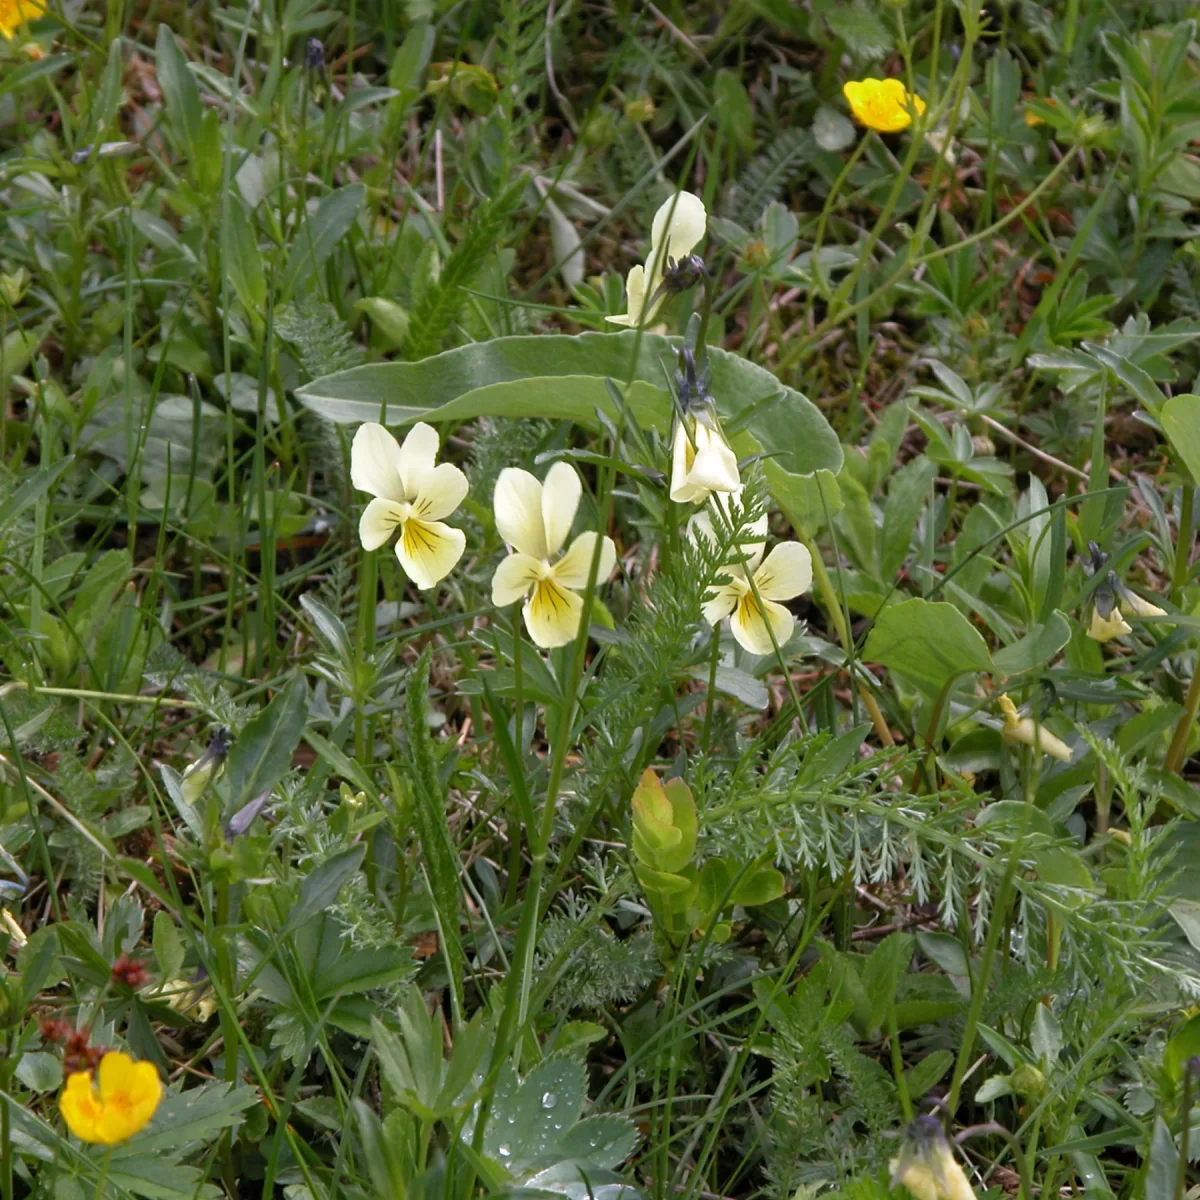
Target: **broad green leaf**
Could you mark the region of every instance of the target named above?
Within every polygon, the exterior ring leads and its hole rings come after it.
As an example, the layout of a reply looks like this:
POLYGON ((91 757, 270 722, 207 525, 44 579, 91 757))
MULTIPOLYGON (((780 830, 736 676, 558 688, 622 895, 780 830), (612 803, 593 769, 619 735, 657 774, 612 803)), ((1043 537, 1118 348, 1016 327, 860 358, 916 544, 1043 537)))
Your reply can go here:
POLYGON ((1164 404, 1159 415, 1161 423, 1173 448, 1188 470, 1194 483, 1200 486, 1200 395, 1182 394, 1172 398, 1164 404))
POLYGON ((781 872, 772 867, 750 868, 735 885, 730 899, 731 903, 745 907, 751 907, 766 904, 782 896, 785 890, 785 881, 781 872))
POLYGON ((1143 1200, 1174 1200, 1179 1168, 1179 1154, 1174 1138, 1161 1115, 1155 1118, 1147 1165, 1143 1200))
POLYGON ((52 326, 49 322, 37 328, 26 331, 19 327, 11 329, 0 343, 0 382, 7 383, 8 378, 24 371, 52 326))
POLYGON ((1171 1078, 1178 1083, 1189 1060, 1200 1054, 1200 1014, 1193 1017, 1170 1037, 1164 1055, 1164 1065, 1171 1078))
POLYGON ((168 22, 163 22, 158 27, 155 52, 157 79, 162 92, 168 120, 175 133, 179 148, 190 157, 194 156, 203 116, 198 87, 168 22))
POLYGON ((1054 611, 1045 624, 1034 625, 1025 636, 1010 645, 997 650, 992 656, 996 671, 1002 676, 1012 675, 1041 666, 1055 657, 1069 642, 1071 635, 1070 623, 1061 612, 1054 611))
POLYGON ((297 902, 289 916, 289 924, 293 929, 301 926, 312 917, 328 908, 336 898, 341 888, 359 868, 365 855, 365 844, 360 843, 332 856, 313 870, 302 882, 297 902))
POLYGON ((223 1083, 208 1083, 179 1092, 168 1092, 163 1098, 147 1131, 114 1152, 114 1167, 119 1160, 157 1152, 169 1156, 172 1151, 180 1151, 190 1143, 206 1140, 222 1130, 241 1124, 246 1109, 259 1102, 258 1089, 250 1086, 231 1087, 223 1083))
POLYGON ((228 813, 236 812, 259 793, 275 785, 289 768, 293 752, 303 732, 307 714, 307 689, 303 676, 295 676, 244 728, 230 749, 227 766, 230 794, 228 813))
POLYGON ((296 236, 291 253, 280 280, 280 296, 288 298, 296 287, 306 282, 326 260, 354 223, 365 202, 366 190, 362 184, 353 184, 332 192, 323 198, 313 213, 304 223, 296 236))
POLYGON ((917 1101, 943 1078, 954 1062, 954 1054, 945 1048, 933 1051, 904 1073, 910 1098, 917 1101))
POLYGON ((929 496, 930 487, 937 472, 936 464, 922 454, 897 470, 889 483, 878 555, 881 580, 888 584, 905 562, 916 523, 929 496))
POLYGON ((173 979, 178 975, 184 961, 185 951, 175 920, 168 912, 161 910, 155 914, 153 926, 153 951, 163 983, 173 979))
POLYGON ((961 674, 993 671, 993 662, 982 637, 953 604, 914 598, 885 608, 876 619, 863 651, 864 660, 880 663, 902 674, 924 690, 936 694, 950 681, 961 674))
POLYGON ((40 1093, 58 1089, 63 1083, 63 1071, 62 1060, 56 1055, 41 1051, 23 1053, 19 1059, 15 1071, 16 1077, 20 1083, 31 1091, 40 1093))
MULTIPOLYGON (((642 427, 669 433, 673 409, 666 382, 675 368, 679 338, 643 334, 639 345, 636 331, 505 337, 461 347, 420 361, 370 364, 316 380, 296 392, 303 405, 336 422, 354 424, 381 419, 391 427, 417 421, 464 421, 482 415, 563 419, 597 428, 596 408, 620 421, 604 380, 631 381, 627 400, 630 416, 642 427)), ((712 347, 708 352, 712 370, 711 391, 737 454, 769 453, 764 466, 774 497, 784 507, 801 502, 803 486, 793 478, 821 470, 837 473, 842 463, 842 447, 822 414, 805 396, 781 384, 770 372, 734 354, 712 347)))

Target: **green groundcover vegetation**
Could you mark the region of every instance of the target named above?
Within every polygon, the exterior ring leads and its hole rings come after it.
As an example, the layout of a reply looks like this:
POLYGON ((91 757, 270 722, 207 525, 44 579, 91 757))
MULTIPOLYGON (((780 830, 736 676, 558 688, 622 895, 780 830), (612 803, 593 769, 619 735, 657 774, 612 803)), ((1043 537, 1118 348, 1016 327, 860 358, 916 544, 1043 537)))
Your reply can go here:
POLYGON ((752 1200, 1191 1199, 1200 1196, 1200 394, 1200 11, 1185 0, 237 0, 0 0, 0 1200, 122 1198, 752 1200))

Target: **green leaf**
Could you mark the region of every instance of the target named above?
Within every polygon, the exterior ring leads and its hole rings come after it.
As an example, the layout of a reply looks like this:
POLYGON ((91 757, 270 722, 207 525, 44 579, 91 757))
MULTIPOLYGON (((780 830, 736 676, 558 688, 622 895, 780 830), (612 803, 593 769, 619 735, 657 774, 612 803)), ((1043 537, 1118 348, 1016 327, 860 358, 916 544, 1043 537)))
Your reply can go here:
POLYGON ((228 200, 225 218, 221 227, 221 256, 222 266, 232 285, 239 300, 252 319, 261 320, 266 306, 267 294, 265 272, 252 221, 240 199, 233 194, 228 200))
POLYGON ((889 484, 883 522, 881 542, 878 553, 881 579, 886 583, 894 577, 906 560, 914 528, 930 493, 930 487, 937 472, 936 464, 922 454, 900 468, 893 476, 889 484))
POLYGON ((1169 399, 1163 406, 1159 416, 1160 421, 1173 448, 1186 467, 1196 485, 1200 487, 1200 395, 1182 394, 1169 399))
POLYGON ((328 908, 336 898, 341 888, 359 868, 365 855, 366 845, 360 843, 334 855, 318 866, 306 877, 301 885, 297 902, 289 916, 289 926, 294 929, 303 925, 312 917, 328 908))
POLYGON ((1176 1185, 1179 1169, 1179 1153, 1169 1128, 1161 1115, 1155 1118, 1146 1172, 1145 1189, 1142 1200, 1173 1200, 1176 1193, 1176 1185))
POLYGON ((23 1053, 18 1062, 15 1071, 16 1078, 25 1087, 34 1092, 46 1092, 55 1090, 62 1086, 63 1078, 62 1060, 56 1055, 40 1051, 23 1053))
POLYGON ((954 1062, 954 1054, 948 1050, 940 1049, 933 1051, 904 1073, 910 1098, 915 1101, 922 1097, 943 1078, 954 1062))
POLYGON ((307 714, 307 687, 303 677, 297 675, 245 726, 230 750, 227 765, 230 794, 228 811, 233 814, 253 798, 276 784, 290 767, 292 755, 304 730, 307 714))
POLYGON ((874 6, 866 0, 854 0, 849 4, 840 4, 825 11, 825 19, 832 33, 844 42, 853 55, 870 60, 882 58, 892 50, 893 42, 888 26, 874 6))
POLYGON ((1195 1015, 1175 1032, 1168 1041, 1164 1055, 1164 1065, 1171 1079, 1177 1083, 1182 1079, 1183 1073, 1189 1060, 1200 1054, 1200 1015, 1195 1015))
POLYGON ((365 202, 367 189, 361 184, 353 184, 332 192, 324 197, 297 234, 292 250, 280 279, 280 296, 287 299, 296 287, 307 282, 327 259, 341 239, 349 232, 365 202))
POLYGON ((170 1157, 172 1152, 179 1153, 191 1143, 207 1141, 225 1129, 235 1127, 241 1123, 246 1109, 259 1102, 258 1088, 247 1086, 231 1086, 224 1083, 208 1083, 180 1092, 168 1092, 163 1098, 147 1131, 114 1151, 113 1159, 114 1165, 121 1159, 138 1157, 152 1153, 160 1153, 170 1157))
POLYGON ((785 888, 785 881, 781 872, 772 867, 750 868, 735 885, 730 902, 743 907, 750 907, 767 904, 783 895, 785 888))
POLYGON ((913 934, 896 932, 883 939, 867 959, 862 972, 864 988, 870 1003, 868 1027, 872 1031, 882 1027, 890 1004, 897 995, 901 980, 911 962, 915 947, 913 934))
POLYGON ((195 154, 203 115, 198 88, 195 79, 168 23, 164 22, 159 25, 156 41, 156 74, 162 93, 168 120, 175 134, 178 146, 189 158, 195 154))
POLYGON ((168 912, 161 910, 155 914, 153 926, 153 950, 162 981, 166 982, 177 977, 184 961, 185 951, 175 920, 168 912))
POLYGON ((1027 634, 1017 641, 996 651, 992 657, 996 671, 1002 676, 1008 676, 1039 667, 1053 659, 1069 642, 1071 635, 1070 621, 1060 612, 1056 611, 1051 613, 1046 623, 1034 625, 1027 634))
MULTIPOLYGON (((296 392, 302 404, 332 421, 355 424, 379 420, 382 405, 389 427, 421 420, 462 422, 482 415, 563 419, 596 429, 596 409, 620 420, 604 380, 632 380, 627 402, 632 417, 643 429, 654 428, 666 436, 674 410, 665 382, 674 368, 680 338, 631 332, 503 337, 462 347, 416 362, 370 364, 315 380, 296 392)), ((809 496, 798 476, 841 469, 842 451, 836 436, 819 410, 805 396, 781 384, 771 373, 735 354, 710 347, 711 391, 738 456, 764 452, 773 455, 763 465, 773 494, 785 510, 809 496)))
POLYGON ((953 604, 914 598, 885 608, 876 619, 863 651, 864 660, 880 663, 898 672, 929 693, 936 694, 950 681, 962 674, 994 671, 993 662, 983 638, 953 604))
POLYGON ((714 110, 720 132, 740 150, 748 153, 754 149, 754 116, 750 98, 742 81, 740 72, 729 68, 722 68, 716 72, 713 82, 714 110))

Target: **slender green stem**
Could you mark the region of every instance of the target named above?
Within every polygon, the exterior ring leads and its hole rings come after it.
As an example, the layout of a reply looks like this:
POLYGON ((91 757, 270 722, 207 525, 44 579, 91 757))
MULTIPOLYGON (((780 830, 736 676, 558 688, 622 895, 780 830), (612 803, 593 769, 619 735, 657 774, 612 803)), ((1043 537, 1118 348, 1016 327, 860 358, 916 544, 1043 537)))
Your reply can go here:
POLYGON ((1165 770, 1170 773, 1178 773, 1183 765, 1185 752, 1192 729, 1197 719, 1197 714, 1200 709, 1200 660, 1198 658, 1185 701, 1184 711, 1181 715, 1171 740, 1164 764, 1165 770))
POLYGON ((1185 1063, 1183 1072, 1182 1087, 1180 1151, 1177 1176, 1174 1193, 1175 1200, 1183 1200, 1187 1189, 1187 1179, 1189 1160, 1190 1120, 1191 1108, 1192 1074, 1190 1063, 1185 1063))
POLYGON ((895 1000, 894 995, 889 1002, 887 1015, 888 1035, 893 1072, 904 1120, 907 1124, 913 1120, 913 1110, 907 1084, 899 1041, 899 1034, 895 1000))
POLYGON ((720 632, 719 627, 713 627, 711 634, 711 652, 705 716, 701 745, 701 750, 707 753, 711 748, 711 737, 714 711, 716 703, 716 681, 720 658, 720 632))
POLYGON ((978 1027, 1002 930, 1005 926, 1005 917, 1012 887, 1019 864, 1021 850, 1033 805, 1027 801, 1024 824, 1020 835, 1014 842, 1004 876, 997 894, 981 956, 979 969, 972 982, 970 1007, 961 1040, 946 1103, 946 1115, 951 1121, 957 1109, 963 1082, 973 1052, 978 1027))
POLYGON ((6 1032, 3 1039, 4 1043, 0 1050, 0 1200, 14 1200, 14 1188, 13 1157, 11 1139, 11 1121, 9 1093, 12 1075, 15 1063, 11 1056, 12 1036, 6 1032))
POLYGON ((105 1186, 109 1172, 113 1151, 113 1147, 109 1146, 103 1158, 94 1194, 95 1200, 102 1200, 105 1186))
POLYGON ((1173 566, 1170 595, 1174 602, 1179 603, 1190 572, 1193 543, 1194 509, 1196 488, 1190 484, 1184 484, 1182 488, 1179 525, 1175 559, 1173 566))

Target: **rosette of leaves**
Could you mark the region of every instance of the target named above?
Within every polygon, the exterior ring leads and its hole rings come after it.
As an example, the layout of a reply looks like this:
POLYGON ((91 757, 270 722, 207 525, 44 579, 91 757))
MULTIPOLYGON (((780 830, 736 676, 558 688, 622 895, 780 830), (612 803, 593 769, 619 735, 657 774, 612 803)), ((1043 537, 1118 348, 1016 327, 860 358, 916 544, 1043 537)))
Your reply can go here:
POLYGON ((741 863, 729 857, 711 858, 699 867, 694 863, 699 827, 692 790, 679 778, 663 784, 649 768, 643 775, 632 797, 634 871, 660 928, 670 945, 677 946, 692 933, 707 934, 720 943, 729 938, 732 926, 725 917, 736 906, 748 907, 767 903, 783 894, 785 881, 777 868, 750 863, 741 863))
MULTIPOLYGON (((586 1098, 587 1076, 584 1066, 569 1057, 551 1055, 520 1079, 509 1063, 500 1070, 482 1144, 481 1175, 489 1186, 489 1195, 534 1200, 538 1197, 569 1197, 580 1200, 640 1200, 641 1192, 621 1181, 613 1169, 632 1154, 639 1136, 631 1120, 616 1114, 581 1115, 586 1098)), ((473 1146, 476 1111, 462 1132, 463 1144, 473 1146)))

